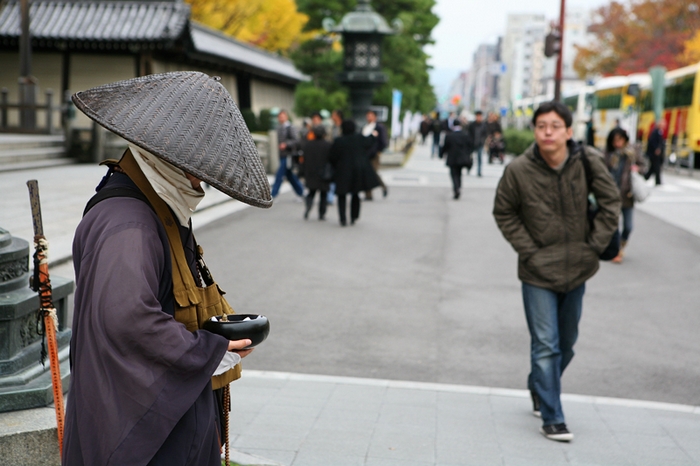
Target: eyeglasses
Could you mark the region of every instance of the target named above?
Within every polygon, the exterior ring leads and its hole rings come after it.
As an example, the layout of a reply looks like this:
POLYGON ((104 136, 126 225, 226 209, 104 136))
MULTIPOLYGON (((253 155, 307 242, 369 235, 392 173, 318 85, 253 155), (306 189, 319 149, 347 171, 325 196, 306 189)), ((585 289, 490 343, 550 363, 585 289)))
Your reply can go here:
POLYGON ((535 126, 536 131, 545 132, 549 128, 552 132, 556 132, 561 130, 565 128, 565 125, 557 123, 554 123, 550 125, 539 123, 535 126))

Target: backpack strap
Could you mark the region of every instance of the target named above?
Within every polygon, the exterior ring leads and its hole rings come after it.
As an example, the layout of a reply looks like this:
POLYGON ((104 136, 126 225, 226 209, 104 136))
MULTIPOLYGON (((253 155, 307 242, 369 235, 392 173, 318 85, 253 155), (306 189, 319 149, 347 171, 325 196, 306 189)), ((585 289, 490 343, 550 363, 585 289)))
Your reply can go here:
POLYGON ((156 193, 134 158, 131 151, 127 151, 119 162, 119 166, 131 179, 146 197, 163 224, 170 244, 170 249, 173 268, 173 293, 177 304, 181 307, 200 303, 197 287, 186 259, 179 232, 179 223, 174 217, 167 205, 156 193))
POLYGON ((592 181, 593 177, 590 162, 587 157, 584 147, 580 147, 580 153, 581 159, 584 169, 586 181, 588 192, 591 192, 592 185, 592 181))

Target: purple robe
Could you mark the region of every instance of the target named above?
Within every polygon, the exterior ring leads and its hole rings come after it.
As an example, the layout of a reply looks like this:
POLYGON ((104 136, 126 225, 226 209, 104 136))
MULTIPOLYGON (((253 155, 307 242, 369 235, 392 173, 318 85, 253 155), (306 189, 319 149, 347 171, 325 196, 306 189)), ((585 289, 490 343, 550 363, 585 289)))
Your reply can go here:
MULTIPOLYGON (((149 205, 138 199, 118 197, 101 201, 86 214, 77 229, 73 247, 73 257, 76 274, 75 306, 71 345, 72 376, 67 403, 62 461, 65 466, 96 465, 220 465, 217 406, 210 379, 227 349, 228 341, 223 337, 204 331, 189 332, 172 317, 172 277, 167 238, 159 219, 149 205)), ((114 184, 132 184, 125 175, 115 174, 107 185, 114 184)), ((195 244, 190 235, 186 247, 195 244)))

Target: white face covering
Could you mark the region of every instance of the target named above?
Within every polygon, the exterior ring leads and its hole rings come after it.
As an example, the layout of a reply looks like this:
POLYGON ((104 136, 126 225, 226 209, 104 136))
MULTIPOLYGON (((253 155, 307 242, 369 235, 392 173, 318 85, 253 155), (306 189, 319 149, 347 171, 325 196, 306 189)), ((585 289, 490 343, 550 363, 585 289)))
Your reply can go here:
POLYGON ((130 149, 136 161, 156 193, 173 211, 182 225, 187 227, 192 214, 205 195, 201 188, 197 189, 193 188, 191 182, 186 176, 184 171, 176 167, 139 147, 129 144, 130 149))

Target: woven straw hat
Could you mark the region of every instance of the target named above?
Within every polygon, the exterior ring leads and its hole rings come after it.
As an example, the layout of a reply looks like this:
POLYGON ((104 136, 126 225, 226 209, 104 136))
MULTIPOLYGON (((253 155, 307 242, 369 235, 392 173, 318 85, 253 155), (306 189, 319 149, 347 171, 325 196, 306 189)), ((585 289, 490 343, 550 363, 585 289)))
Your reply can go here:
POLYGON ((108 84, 74 94, 71 99, 79 109, 102 126, 236 199, 254 206, 267 208, 272 205, 269 182, 255 145, 241 114, 227 90, 214 78, 198 72, 174 72, 147 76, 108 84))

